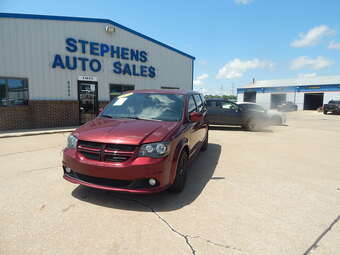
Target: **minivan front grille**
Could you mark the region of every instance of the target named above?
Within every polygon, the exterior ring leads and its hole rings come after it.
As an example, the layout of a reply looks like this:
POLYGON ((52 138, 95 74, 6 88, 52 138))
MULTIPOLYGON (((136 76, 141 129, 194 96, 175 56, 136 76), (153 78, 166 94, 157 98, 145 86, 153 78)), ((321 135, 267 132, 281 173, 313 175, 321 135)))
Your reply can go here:
POLYGON ((102 145, 102 144, 97 142, 83 141, 79 141, 78 144, 78 146, 83 146, 88 148, 97 149, 101 149, 102 145))
POLYGON ((87 175, 86 175, 79 173, 73 172, 69 174, 72 177, 89 183, 106 186, 113 187, 121 188, 126 187, 130 185, 132 181, 126 180, 119 180, 103 178, 95 177, 87 175))
POLYGON ((115 162, 122 162, 127 160, 130 158, 127 156, 111 155, 105 155, 104 157, 104 161, 115 162))
POLYGON ((135 150, 135 146, 130 145, 114 144, 107 144, 106 149, 109 150, 116 151, 133 152, 135 150))
POLYGON ((94 160, 100 161, 100 153, 95 153, 91 152, 83 151, 80 150, 80 153, 84 156, 89 159, 94 160))
POLYGON ((77 148, 78 152, 86 158, 92 160, 108 162, 123 162, 128 160, 134 157, 136 150, 137 146, 133 145, 117 144, 111 144, 95 142, 79 140, 77 148))

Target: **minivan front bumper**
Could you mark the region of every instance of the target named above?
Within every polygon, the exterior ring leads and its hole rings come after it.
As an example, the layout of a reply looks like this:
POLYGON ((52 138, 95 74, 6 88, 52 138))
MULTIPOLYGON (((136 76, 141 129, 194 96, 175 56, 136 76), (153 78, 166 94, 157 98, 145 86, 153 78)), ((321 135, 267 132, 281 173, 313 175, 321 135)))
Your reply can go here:
POLYGON ((81 156, 76 149, 65 149, 63 155, 64 179, 77 184, 99 189, 142 194, 151 193, 156 193, 165 190, 170 186, 171 162, 170 157, 159 158, 141 157, 137 157, 125 162, 118 163, 110 162, 106 162, 91 160, 81 156), (151 178, 156 180, 156 184, 152 186, 148 182, 151 178), (69 171, 65 171, 67 167, 69 171))

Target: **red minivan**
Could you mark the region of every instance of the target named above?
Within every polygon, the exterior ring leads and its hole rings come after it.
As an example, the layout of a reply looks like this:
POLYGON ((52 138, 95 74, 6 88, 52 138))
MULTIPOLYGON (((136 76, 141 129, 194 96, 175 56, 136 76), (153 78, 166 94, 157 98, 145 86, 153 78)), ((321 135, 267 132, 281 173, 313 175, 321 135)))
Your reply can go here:
POLYGON ((82 185, 100 189, 136 193, 155 193, 168 189, 174 192, 180 192, 184 189, 186 180, 188 163, 202 150, 206 150, 208 145, 208 124, 205 117, 207 110, 204 98, 201 94, 193 91, 167 90, 135 90, 121 95, 112 100, 96 118, 80 127, 69 135, 67 147, 63 150, 63 159, 64 179, 82 185))

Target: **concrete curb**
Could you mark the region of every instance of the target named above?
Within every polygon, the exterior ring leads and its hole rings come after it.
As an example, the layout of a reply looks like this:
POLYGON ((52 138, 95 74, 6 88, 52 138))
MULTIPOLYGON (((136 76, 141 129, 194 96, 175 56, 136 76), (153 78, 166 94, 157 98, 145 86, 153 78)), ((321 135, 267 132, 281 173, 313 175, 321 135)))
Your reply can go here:
POLYGON ((48 129, 39 129, 23 130, 19 130, 17 131, 0 133, 0 139, 3 138, 8 138, 19 137, 28 136, 43 135, 61 133, 65 133, 74 131, 77 127, 70 127, 66 128, 62 128, 58 129, 54 128, 48 129))

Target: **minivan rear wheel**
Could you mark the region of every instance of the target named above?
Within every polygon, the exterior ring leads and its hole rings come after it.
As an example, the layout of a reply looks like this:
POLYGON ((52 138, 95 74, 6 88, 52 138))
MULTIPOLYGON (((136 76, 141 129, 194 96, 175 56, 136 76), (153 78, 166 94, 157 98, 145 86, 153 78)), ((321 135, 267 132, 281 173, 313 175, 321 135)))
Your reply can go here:
POLYGON ((170 188, 169 187, 169 191, 175 193, 179 193, 183 191, 185 186, 187 174, 188 156, 186 152, 182 152, 179 159, 176 171, 176 176, 174 182, 170 188))

